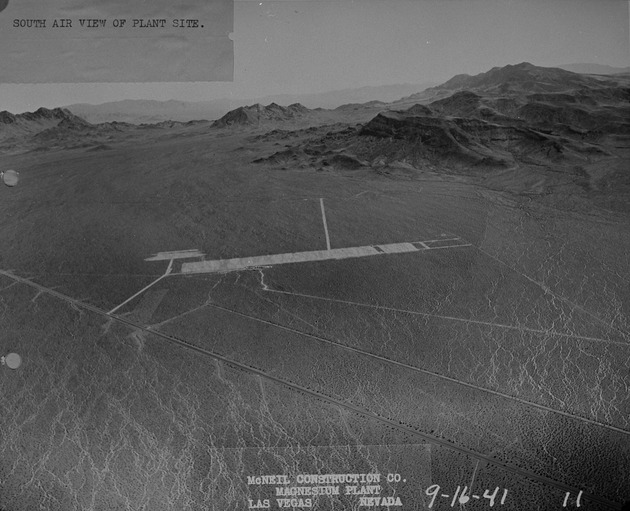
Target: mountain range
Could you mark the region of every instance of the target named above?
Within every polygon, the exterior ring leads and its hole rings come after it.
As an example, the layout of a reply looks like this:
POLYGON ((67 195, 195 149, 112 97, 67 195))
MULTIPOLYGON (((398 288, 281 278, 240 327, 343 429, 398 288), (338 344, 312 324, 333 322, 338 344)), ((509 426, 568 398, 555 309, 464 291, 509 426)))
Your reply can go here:
MULTIPOLYGON (((273 103, 284 105, 299 103, 309 108, 335 109, 343 105, 366 103, 372 101, 387 103, 419 93, 438 84, 433 81, 416 84, 398 84, 378 86, 371 86, 308 94, 284 94, 255 98, 225 98, 206 101, 191 102, 174 100, 163 101, 136 99, 108 102, 96 105, 84 103, 73 104, 63 107, 92 123, 99 123, 116 121, 136 124, 153 123, 169 120, 184 122, 192 120, 217 120, 231 110, 246 104, 269 104, 273 103)), ((630 68, 621 68, 597 64, 577 63, 557 66, 557 68, 575 73, 588 74, 610 75, 630 72, 630 68)))
POLYGON ((421 91, 435 84, 433 81, 421 84, 406 84, 371 86, 310 94, 286 94, 270 96, 254 99, 242 99, 226 98, 207 101, 189 102, 172 100, 166 101, 144 100, 125 100, 93 105, 84 103, 68 105, 65 108, 92 123, 97 123, 117 121, 137 124, 158 122, 168 120, 183 122, 194 120, 217 120, 231 110, 247 104, 281 104, 286 105, 298 103, 312 109, 317 108, 332 109, 348 103, 362 103, 374 100, 389 102, 410 94, 421 91))
POLYGON ((213 127, 226 127, 234 125, 252 125, 267 121, 283 121, 300 117, 307 115, 311 111, 299 103, 292 104, 287 107, 283 107, 275 103, 265 106, 258 104, 238 108, 229 112, 212 124, 213 127))
POLYGON ((305 168, 342 172, 363 170, 384 175, 411 178, 423 172, 467 176, 481 180, 484 184, 519 192, 544 193, 562 188, 570 191, 571 196, 614 188, 617 193, 630 193, 627 173, 619 174, 620 167, 627 166, 627 147, 630 140, 630 77, 620 74, 605 76, 584 75, 557 68, 542 68, 526 62, 492 69, 474 76, 458 75, 438 86, 384 105, 366 122, 336 130, 326 130, 295 142, 255 162, 285 168, 305 168))
MULTIPOLYGON (((229 133, 236 128, 259 130, 255 140, 284 143, 285 147, 273 153, 256 158, 256 163, 300 168, 327 169, 371 168, 380 173, 403 168, 405 172, 430 169, 443 173, 473 174, 490 170, 534 168, 581 168, 601 159, 612 159, 617 147, 624 147, 630 134, 630 77, 623 74, 605 75, 580 74, 558 68, 544 68, 525 62, 496 68, 473 76, 460 74, 439 85, 390 102, 374 100, 363 103, 349 103, 333 109, 309 108, 298 102, 285 107, 276 103, 241 106, 231 110, 213 122, 204 120, 180 122, 171 120, 139 125, 119 122, 91 123, 67 109, 44 109, 22 114, 0 113, 0 148, 3 152, 46 151, 61 149, 105 150, 120 144, 160 138, 165 140, 214 132, 229 133)), ((188 108, 191 104, 170 102, 175 109, 188 108)))

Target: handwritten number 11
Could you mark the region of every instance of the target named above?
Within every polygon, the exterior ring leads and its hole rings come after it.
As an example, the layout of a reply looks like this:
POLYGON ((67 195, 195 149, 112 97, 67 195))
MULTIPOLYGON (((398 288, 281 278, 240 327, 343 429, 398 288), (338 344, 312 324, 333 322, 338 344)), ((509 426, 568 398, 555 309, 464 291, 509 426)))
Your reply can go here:
MULTIPOLYGON (((570 492, 566 492, 562 507, 566 507, 568 502, 568 499, 570 495, 570 492)), ((578 494, 576 501, 576 507, 580 507, 580 502, 583 491, 580 491, 578 494)))

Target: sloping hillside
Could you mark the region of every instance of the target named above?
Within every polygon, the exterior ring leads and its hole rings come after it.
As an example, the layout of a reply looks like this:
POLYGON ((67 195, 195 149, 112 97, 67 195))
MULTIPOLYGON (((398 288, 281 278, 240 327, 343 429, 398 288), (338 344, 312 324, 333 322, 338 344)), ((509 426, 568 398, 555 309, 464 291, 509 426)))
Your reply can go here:
POLYGON ((251 105, 238 108, 229 112, 213 123, 213 127, 225 127, 237 125, 256 125, 261 122, 272 121, 282 121, 291 120, 302 117, 308 114, 311 110, 298 103, 293 104, 286 107, 281 106, 274 103, 265 106, 258 104, 251 105))
POLYGON ((613 86, 617 83, 613 80, 602 80, 557 68, 547 68, 533 65, 526 62, 519 64, 493 68, 487 72, 472 76, 464 74, 457 75, 435 88, 454 90, 481 90, 487 92, 512 93, 535 92, 557 92, 586 87, 613 86))
MULTIPOLYGON (((622 74, 616 75, 585 75, 558 68, 551 68, 536 66, 526 62, 519 64, 493 68, 489 71, 472 76, 467 74, 460 74, 441 84, 392 102, 400 108, 405 108, 417 102, 425 103, 446 98, 458 91, 470 91, 485 97, 509 97, 513 98, 530 94, 563 93, 580 95, 585 92, 589 95, 599 97, 603 100, 608 96, 618 95, 618 88, 630 88, 630 77, 622 74)), ((614 97, 613 101, 618 101, 620 97, 614 97)))
POLYGON ((427 92, 422 101, 415 102, 409 97, 380 107, 369 120, 359 125, 342 125, 326 132, 299 139, 270 156, 258 158, 256 162, 292 168, 345 172, 355 171, 418 178, 427 172, 478 180, 489 186, 529 193, 545 193, 563 188, 572 196, 616 187, 620 194, 627 188, 627 179, 616 170, 625 159, 630 140, 630 87, 625 77, 595 78, 559 69, 541 68, 524 63, 494 69, 476 76, 459 75, 427 92))
POLYGON ((42 107, 33 112, 28 112, 20 114, 15 114, 5 111, 0 112, 0 141, 32 135, 58 126, 63 123, 66 127, 73 126, 80 128, 88 127, 90 124, 83 119, 71 113, 69 110, 60 108, 48 109, 42 107))
POLYGON ((53 109, 40 108, 34 112, 15 114, 6 111, 0 112, 0 153, 6 154, 33 151, 44 151, 89 148, 101 150, 110 148, 111 144, 122 142, 133 143, 133 139, 144 138, 155 134, 156 130, 165 131, 175 135, 175 130, 191 130, 200 124, 207 125, 207 121, 192 121, 184 123, 169 121, 148 125, 137 125, 119 122, 92 124, 75 115, 68 110, 59 108, 53 109))

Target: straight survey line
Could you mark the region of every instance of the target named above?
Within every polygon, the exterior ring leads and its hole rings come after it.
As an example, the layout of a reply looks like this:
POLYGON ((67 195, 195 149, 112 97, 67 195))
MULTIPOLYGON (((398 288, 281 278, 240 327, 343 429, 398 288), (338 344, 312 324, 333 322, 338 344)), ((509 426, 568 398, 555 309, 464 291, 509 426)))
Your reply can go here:
MULTIPOLYGON (((112 315, 97 307, 70 297, 7 271, 0 270, 0 274, 24 284, 43 291, 66 302, 92 312, 154 335, 171 343, 210 357, 231 367, 251 373, 296 391, 303 393, 320 400, 346 409, 365 417, 369 417, 387 426, 419 437, 439 445, 484 461, 514 474, 541 482, 550 486, 572 492, 580 491, 576 487, 501 461, 492 457, 450 442, 442 438, 431 435, 418 430, 412 426, 383 416, 373 411, 333 397, 270 374, 260 369, 233 360, 174 336, 150 329, 145 326, 116 315, 112 315)), ((589 499, 613 509, 618 509, 616 503, 596 495, 586 495, 589 499)))
POLYGON ((313 339, 320 342, 336 346, 344 350, 353 352, 416 372, 452 382, 479 391, 494 395, 545 411, 558 414, 574 420, 583 422, 600 427, 626 435, 630 435, 630 431, 621 428, 567 412, 546 406, 535 402, 526 400, 518 397, 461 380, 443 374, 428 370, 403 362, 392 359, 379 355, 332 340, 276 323, 213 303, 209 303, 205 305, 211 307, 262 323, 303 336, 313 339))
POLYGON ((126 304, 138 296, 164 278, 170 274, 172 270, 173 260, 171 259, 168 266, 166 272, 157 279, 135 294, 120 304, 110 311, 109 310, 108 314, 112 314, 126 304))
POLYGON ((325 233, 326 238, 327 250, 331 250, 330 240, 328 231, 326 218, 324 206, 323 202, 323 198, 320 198, 320 204, 322 215, 322 217, 325 233))
POLYGON ((572 309, 576 309, 588 315, 611 330, 614 330, 622 335, 625 339, 629 338, 628 332, 624 331, 603 319, 593 312, 563 296, 554 292, 544 282, 540 282, 495 256, 480 247, 476 245, 471 245, 486 256, 498 262, 504 266, 515 272, 536 285, 546 293, 559 300, 569 305, 572 309))
MULTIPOLYGON (((575 303, 563 296, 554 292, 543 282, 538 281, 512 266, 498 257, 491 254, 479 246, 469 242, 469 245, 476 249, 481 253, 520 275, 536 285, 546 293, 559 300, 571 306, 572 309, 581 311, 590 316, 608 328, 621 334, 623 338, 627 340, 630 337, 628 333, 608 322, 586 308, 575 303)), ((450 235, 459 237, 463 241, 468 241, 463 237, 456 235, 458 234, 445 231, 450 235)), ((439 228, 434 222, 428 222, 432 225, 439 228)), ((627 341, 626 343, 615 343, 628 345, 627 341)))
POLYGON ((277 290, 267 287, 264 291, 318 300, 344 304, 355 306, 402 313, 459 322, 486 326, 532 333, 542 335, 546 335, 597 342, 620 345, 621 346, 629 346, 628 342, 567 333, 551 330, 536 329, 529 327, 504 324, 492 322, 424 312, 398 308, 375 304, 370 304, 352 301, 307 294, 294 292, 277 290))

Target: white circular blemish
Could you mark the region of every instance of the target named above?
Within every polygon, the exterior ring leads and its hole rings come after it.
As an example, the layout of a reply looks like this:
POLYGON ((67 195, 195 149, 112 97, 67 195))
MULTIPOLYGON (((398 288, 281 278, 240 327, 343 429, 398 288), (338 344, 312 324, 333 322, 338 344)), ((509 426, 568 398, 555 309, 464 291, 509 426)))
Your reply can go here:
POLYGON ((14 170, 8 170, 2 173, 2 180, 4 184, 11 187, 16 185, 18 182, 18 177, 19 173, 14 170))
POLYGON ((19 354, 15 353, 10 353, 4 357, 4 363, 11 369, 15 369, 19 368, 22 362, 21 356, 19 354))

